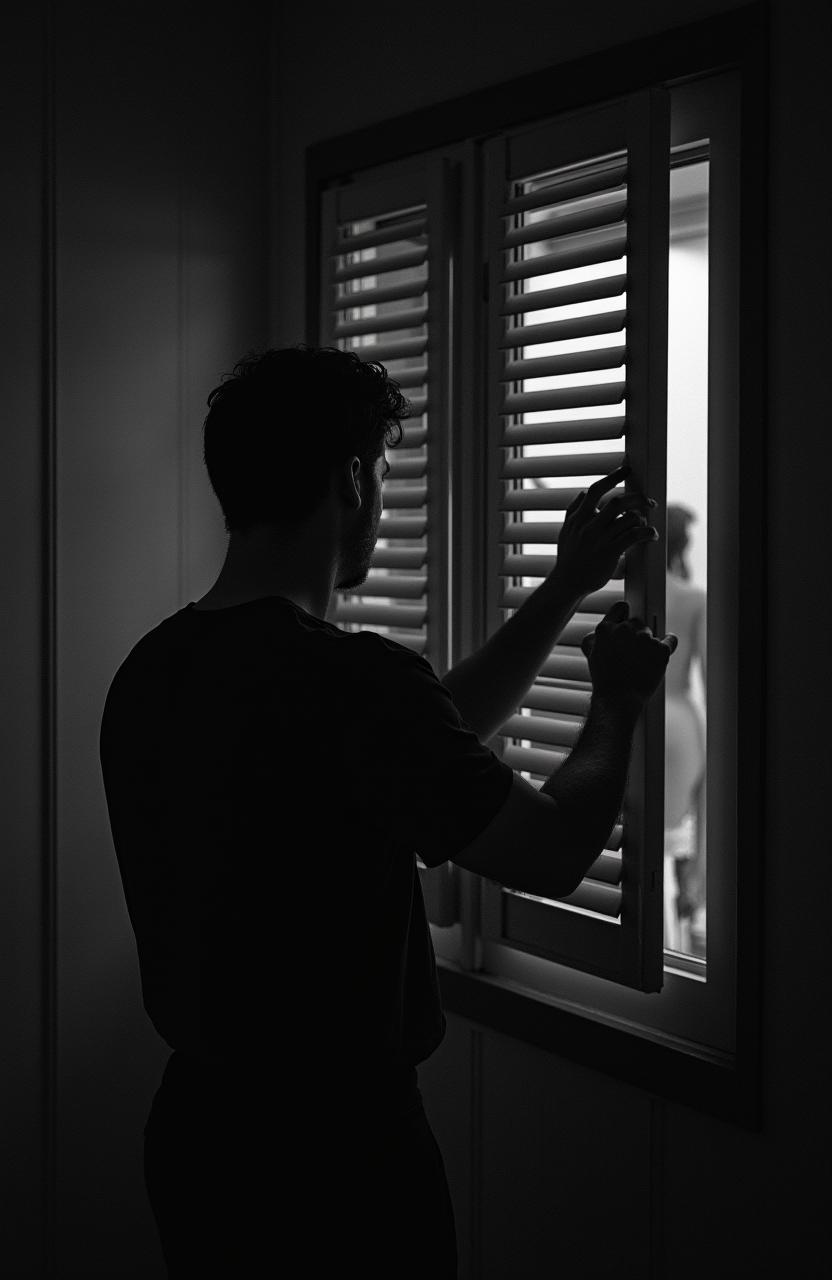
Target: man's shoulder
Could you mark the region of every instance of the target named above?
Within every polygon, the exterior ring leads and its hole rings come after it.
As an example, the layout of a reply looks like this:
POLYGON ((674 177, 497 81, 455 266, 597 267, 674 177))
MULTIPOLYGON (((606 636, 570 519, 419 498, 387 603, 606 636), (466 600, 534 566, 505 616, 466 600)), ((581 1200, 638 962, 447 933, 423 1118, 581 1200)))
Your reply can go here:
POLYGON ((180 610, 152 626, 133 643, 115 670, 110 683, 108 693, 108 699, 121 689, 152 680, 160 673, 168 656, 178 648, 181 618, 185 611, 180 610))
POLYGON ((405 680, 426 680, 431 683, 439 683, 435 672, 429 661, 414 648, 373 631, 364 630, 352 634, 352 639, 358 642, 349 650, 373 671, 385 676, 405 680))
POLYGON ((359 640, 368 653, 385 657, 392 661, 396 661, 408 664, 423 664, 429 668, 429 664, 415 648, 377 632, 369 630, 362 630, 351 634, 353 638, 359 640))

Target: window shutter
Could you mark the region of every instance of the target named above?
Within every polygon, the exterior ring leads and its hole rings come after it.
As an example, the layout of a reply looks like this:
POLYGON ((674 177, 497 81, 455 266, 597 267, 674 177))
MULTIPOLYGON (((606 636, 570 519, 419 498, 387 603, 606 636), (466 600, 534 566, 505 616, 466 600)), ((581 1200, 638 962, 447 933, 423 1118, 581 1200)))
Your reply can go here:
MULTIPOLYGON (((491 631, 519 607, 553 566, 565 509, 578 491, 628 458, 635 482, 664 506, 666 473, 667 284, 669 116, 665 92, 651 91, 503 136, 487 143, 485 192, 489 261, 489 490, 490 518, 488 614, 491 631)), ((639 722, 623 811, 605 849, 574 894, 556 903, 488 884, 484 886, 484 939, 486 946, 519 948, 642 990, 659 990, 662 982, 662 926, 664 702, 657 694, 639 722)), ((580 642, 615 600, 627 597, 632 611, 663 635, 665 574, 663 543, 631 553, 608 586, 583 600, 517 711, 501 729, 502 759, 539 786, 562 761, 575 742, 589 705, 591 685, 580 642)))
MULTIPOLYGON (((448 293, 444 283, 448 229, 445 222, 449 169, 442 157, 425 157, 414 163, 359 174, 323 193, 320 344, 357 352, 363 360, 380 360, 412 404, 412 416, 402 421, 403 437, 399 446, 387 452, 391 469, 383 487, 384 509, 368 578, 359 588, 334 593, 328 620, 346 630, 369 629, 416 650, 437 670, 445 670, 448 660, 448 496, 444 482, 448 469, 446 340, 450 325, 448 293)), ((457 920, 457 880, 450 863, 431 870, 418 863, 428 916, 435 924, 450 925, 457 920)))

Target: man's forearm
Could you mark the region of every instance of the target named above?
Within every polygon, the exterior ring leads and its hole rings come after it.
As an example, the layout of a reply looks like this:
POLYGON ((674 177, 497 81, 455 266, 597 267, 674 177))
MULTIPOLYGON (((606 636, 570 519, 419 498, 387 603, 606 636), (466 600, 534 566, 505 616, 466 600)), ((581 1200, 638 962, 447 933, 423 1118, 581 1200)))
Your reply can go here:
POLYGON ((638 699, 626 697, 609 699, 593 694, 587 719, 578 740, 569 756, 541 788, 541 792, 557 802, 560 820, 565 823, 570 837, 565 843, 575 888, 601 852, 621 812, 630 760, 634 731, 643 706, 638 699))
POLYGON ((583 598, 560 576, 556 567, 517 611, 473 654, 459 662, 442 677, 442 682, 451 694, 462 716, 483 742, 487 742, 515 712, 543 666, 558 638, 583 598))

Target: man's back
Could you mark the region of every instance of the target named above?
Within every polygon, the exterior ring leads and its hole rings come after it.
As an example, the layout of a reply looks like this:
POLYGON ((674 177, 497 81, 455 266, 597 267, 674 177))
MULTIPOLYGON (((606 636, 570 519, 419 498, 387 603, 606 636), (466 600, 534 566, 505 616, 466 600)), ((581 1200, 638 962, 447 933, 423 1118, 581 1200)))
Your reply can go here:
POLYGON ((146 1010, 170 1047, 207 1058, 252 1055, 285 1042, 298 1066, 325 1058, 381 1076, 421 1062, 439 1043, 444 1027, 414 854, 434 866, 464 846, 502 805, 514 775, 461 722, 450 698, 423 659, 372 633, 348 634, 275 595, 217 611, 181 610, 141 639, 113 679, 102 722, 101 757, 114 840, 138 948, 146 1010))
POLYGON ((142 638, 113 677, 101 724, 101 761, 115 847, 138 949, 145 1007, 158 1032, 174 1050, 145 1128, 145 1178, 171 1274, 223 1274, 246 1261, 256 1223, 258 1248, 284 1230, 324 1231, 316 1245, 320 1261, 334 1264, 351 1229, 364 1233, 351 1255, 370 1261, 368 1231, 377 1250, 379 1274, 420 1274, 419 1249, 453 1258, 453 1216, 439 1152, 421 1106, 415 1067, 438 1046, 444 1031, 433 952, 414 855, 435 866, 468 845, 503 805, 514 776, 465 724, 429 665, 409 650, 369 632, 347 634, 277 595, 214 611, 185 607, 142 638), (406 1228, 417 1196, 431 1209, 417 1239, 406 1228))

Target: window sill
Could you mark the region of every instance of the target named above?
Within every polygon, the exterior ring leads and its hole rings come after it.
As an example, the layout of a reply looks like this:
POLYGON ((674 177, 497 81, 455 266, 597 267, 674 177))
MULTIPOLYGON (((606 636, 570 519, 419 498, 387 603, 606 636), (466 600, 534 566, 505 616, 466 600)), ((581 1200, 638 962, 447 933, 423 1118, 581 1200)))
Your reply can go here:
POLYGON ((607 1074, 654 1095, 694 1108, 753 1131, 762 1128, 758 1056, 725 1055, 633 1024, 614 1024, 612 1019, 586 1008, 566 1007, 552 997, 491 975, 467 971, 444 959, 436 959, 443 1004, 447 1012, 607 1074))

